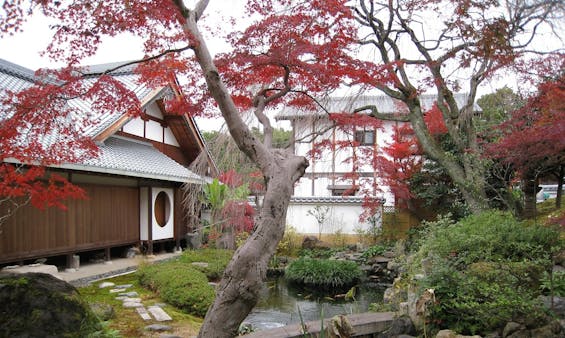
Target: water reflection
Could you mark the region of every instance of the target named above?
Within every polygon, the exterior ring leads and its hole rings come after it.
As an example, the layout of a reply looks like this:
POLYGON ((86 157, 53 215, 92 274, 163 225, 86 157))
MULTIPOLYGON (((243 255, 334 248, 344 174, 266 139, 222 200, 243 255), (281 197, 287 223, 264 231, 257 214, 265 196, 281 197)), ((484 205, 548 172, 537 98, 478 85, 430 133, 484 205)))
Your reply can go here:
POLYGON ((268 280, 261 292, 260 300, 258 304, 248 316, 244 322, 252 324, 255 329, 260 330, 284 326, 289 324, 300 323, 300 316, 298 312, 298 307, 304 321, 319 320, 321 317, 323 307, 324 318, 329 318, 339 314, 346 314, 359 313, 367 311, 370 303, 376 302, 382 299, 384 289, 378 288, 370 288, 366 286, 359 287, 354 301, 346 301, 342 299, 331 298, 326 295, 318 294, 312 290, 301 290, 287 284, 283 276, 279 278, 268 280))

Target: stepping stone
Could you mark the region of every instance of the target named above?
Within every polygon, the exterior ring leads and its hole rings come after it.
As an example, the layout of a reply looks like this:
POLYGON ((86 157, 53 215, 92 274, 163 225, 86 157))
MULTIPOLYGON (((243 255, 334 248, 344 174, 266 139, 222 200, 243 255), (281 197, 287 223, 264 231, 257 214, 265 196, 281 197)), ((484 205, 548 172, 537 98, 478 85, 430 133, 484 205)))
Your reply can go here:
POLYGON ((132 302, 126 301, 123 303, 123 307, 128 308, 132 308, 143 307, 143 304, 140 302, 132 302))
POLYGON ((148 310, 153 316, 157 321, 171 321, 172 319, 163 309, 157 306, 150 306, 149 305, 148 310))
POLYGON ((160 324, 153 324, 145 327, 145 330, 152 331, 158 331, 158 332, 171 330, 172 328, 171 326, 160 324))
POLYGON ((161 334, 160 333, 159 338, 183 338, 179 336, 178 335, 168 334, 161 334))
POLYGON ((133 291, 132 292, 128 292, 124 293, 123 292, 118 294, 118 296, 134 297, 138 297, 140 295, 137 292, 133 291))
POLYGON ((108 291, 111 293, 118 293, 123 292, 123 289, 112 289, 108 291))
POLYGON ((195 262, 191 263, 191 265, 204 268, 208 268, 209 264, 210 263, 202 262, 195 262))
MULTIPOLYGON (((120 299, 124 302, 132 302, 141 303, 141 298, 133 298, 127 297, 123 299, 120 299)), ((116 297, 119 298, 121 297, 116 297)))
POLYGON ((132 284, 122 284, 124 285, 119 285, 115 286, 115 289, 126 289, 132 287, 132 284))
POLYGON ((99 284, 99 288, 105 288, 112 287, 116 284, 115 283, 109 282, 103 282, 99 284))
POLYGON ((140 306, 142 307, 136 307, 136 310, 137 312, 144 321, 152 320, 151 319, 151 317, 145 308, 146 307, 140 306))
POLYGON ((118 296, 114 298, 117 300, 121 300, 124 301, 132 298, 125 296, 118 296))

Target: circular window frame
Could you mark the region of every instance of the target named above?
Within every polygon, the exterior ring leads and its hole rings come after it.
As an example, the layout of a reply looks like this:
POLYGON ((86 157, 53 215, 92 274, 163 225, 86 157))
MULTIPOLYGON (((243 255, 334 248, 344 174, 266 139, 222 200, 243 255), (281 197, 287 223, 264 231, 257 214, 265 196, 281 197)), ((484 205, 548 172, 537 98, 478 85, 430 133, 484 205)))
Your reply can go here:
POLYGON ((164 191, 160 191, 155 197, 153 205, 153 213, 156 224, 163 229, 167 225, 170 219, 171 215, 171 201, 169 195, 164 191))

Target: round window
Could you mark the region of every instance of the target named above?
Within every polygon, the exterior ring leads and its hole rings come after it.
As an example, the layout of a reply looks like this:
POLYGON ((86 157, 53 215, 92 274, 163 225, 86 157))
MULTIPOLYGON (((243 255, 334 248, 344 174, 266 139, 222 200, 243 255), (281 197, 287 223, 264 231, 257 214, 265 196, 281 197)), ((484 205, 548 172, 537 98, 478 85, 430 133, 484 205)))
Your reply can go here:
POLYGON ((155 219, 157 223, 160 227, 164 227, 167 223, 169 219, 171 210, 170 201, 169 196, 163 191, 158 193, 155 199, 154 206, 154 211, 155 219))

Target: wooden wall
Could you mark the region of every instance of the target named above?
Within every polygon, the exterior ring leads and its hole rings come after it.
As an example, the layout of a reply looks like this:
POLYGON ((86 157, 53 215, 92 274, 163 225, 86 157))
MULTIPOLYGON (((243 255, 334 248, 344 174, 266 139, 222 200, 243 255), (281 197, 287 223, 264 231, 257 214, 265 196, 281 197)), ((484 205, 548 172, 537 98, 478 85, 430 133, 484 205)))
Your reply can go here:
MULTIPOLYGON (((0 263, 13 262, 26 259, 71 253, 139 242, 139 189, 135 187, 123 187, 91 185, 80 185, 87 192, 88 200, 70 200, 66 203, 68 210, 64 211, 54 208, 39 210, 29 206, 21 207, 3 226, 0 235, 0 263)), ((0 213, 6 212, 0 209, 0 213)))

